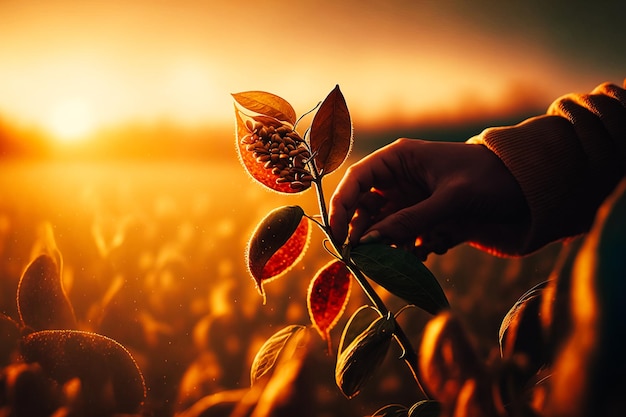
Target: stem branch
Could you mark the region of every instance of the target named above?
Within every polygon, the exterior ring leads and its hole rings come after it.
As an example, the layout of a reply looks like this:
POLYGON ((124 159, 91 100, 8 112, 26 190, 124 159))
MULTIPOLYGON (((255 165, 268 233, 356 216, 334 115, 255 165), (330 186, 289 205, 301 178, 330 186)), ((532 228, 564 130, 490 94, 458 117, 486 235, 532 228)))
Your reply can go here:
MULTIPOLYGON (((334 238, 330 229, 328 212, 324 196, 322 185, 322 177, 317 170, 314 163, 310 163, 314 178, 313 183, 315 184, 321 218, 322 220, 320 224, 322 229, 327 236, 333 248, 343 262, 354 276, 368 298, 383 316, 388 316, 389 310, 362 272, 349 257, 344 256, 341 246, 334 238)), ((398 344, 403 351, 402 358, 409 368, 419 388, 427 399, 429 397, 419 381, 418 372, 418 357, 409 339, 396 321, 394 336, 398 344)), ((395 317, 392 316, 395 322, 395 317)))

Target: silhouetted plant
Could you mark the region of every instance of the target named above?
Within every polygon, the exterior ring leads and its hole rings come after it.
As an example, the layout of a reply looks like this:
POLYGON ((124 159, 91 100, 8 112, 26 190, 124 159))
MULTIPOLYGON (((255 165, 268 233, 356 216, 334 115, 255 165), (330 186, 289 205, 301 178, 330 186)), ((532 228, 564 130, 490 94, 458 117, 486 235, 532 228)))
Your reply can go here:
MULTIPOLYGON (((251 177, 267 188, 279 193, 292 194, 302 193, 313 187, 317 195, 319 214, 308 214, 298 205, 280 207, 273 210, 258 224, 249 241, 246 257, 248 268, 264 301, 266 297, 264 285, 288 272, 304 255, 310 238, 311 224, 318 226, 325 235, 324 245, 333 258, 312 277, 307 296, 308 311, 313 326, 330 347, 330 333, 343 313, 349 298, 353 279, 357 282, 370 300, 372 305, 355 311, 344 328, 337 354, 335 380, 342 393, 349 398, 356 396, 377 371, 393 340, 401 347, 403 357, 419 386, 417 355, 408 338, 396 320, 396 315, 387 308, 368 280, 373 281, 408 303, 435 315, 449 308, 449 303, 437 280, 419 258, 404 250, 382 244, 369 244, 352 247, 335 239, 330 231, 327 207, 322 182, 325 176, 338 169, 346 159, 353 145, 352 122, 346 102, 337 85, 316 108, 310 127, 301 134, 298 130, 301 119, 286 100, 269 92, 251 91, 234 94, 238 154, 241 162, 251 177)), ((258 353, 252 366, 251 379, 253 384, 271 369, 290 339, 301 337, 306 327, 293 325, 279 331, 266 342, 258 353)), ((418 407, 434 407, 428 400, 418 407)))

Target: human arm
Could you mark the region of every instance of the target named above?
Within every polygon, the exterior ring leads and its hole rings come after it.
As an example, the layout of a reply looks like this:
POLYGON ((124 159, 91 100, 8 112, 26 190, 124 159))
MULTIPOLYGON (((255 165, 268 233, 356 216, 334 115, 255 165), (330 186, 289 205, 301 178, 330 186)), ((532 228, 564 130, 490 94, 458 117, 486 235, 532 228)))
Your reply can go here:
POLYGON ((588 230, 598 206, 624 174, 624 148, 626 125, 626 107, 623 89, 604 83, 589 95, 570 95, 555 101, 546 114, 513 126, 489 129, 465 143, 428 142, 403 139, 381 149, 350 167, 331 198, 330 209, 330 225, 335 238, 342 242, 350 229, 350 242, 354 244, 370 240, 378 240, 401 246, 413 245, 418 238, 417 253, 424 258, 429 252, 441 253, 464 241, 499 254, 518 255, 528 253, 552 241, 588 230))

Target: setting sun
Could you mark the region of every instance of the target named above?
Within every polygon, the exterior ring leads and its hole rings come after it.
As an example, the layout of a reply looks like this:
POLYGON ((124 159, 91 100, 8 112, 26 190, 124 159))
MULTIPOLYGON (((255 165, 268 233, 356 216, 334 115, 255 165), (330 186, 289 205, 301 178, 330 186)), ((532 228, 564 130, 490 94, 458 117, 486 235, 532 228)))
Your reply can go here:
POLYGON ((47 122, 47 128, 54 137, 63 142, 74 142, 85 138, 95 128, 93 115, 89 106, 84 100, 73 98, 65 99, 56 104, 51 110, 47 122))

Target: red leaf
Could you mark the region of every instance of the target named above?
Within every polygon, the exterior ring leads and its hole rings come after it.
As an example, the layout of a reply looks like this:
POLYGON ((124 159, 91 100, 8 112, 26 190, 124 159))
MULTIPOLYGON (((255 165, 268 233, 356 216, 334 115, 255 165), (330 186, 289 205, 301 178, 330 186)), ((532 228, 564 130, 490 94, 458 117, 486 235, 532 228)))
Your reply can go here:
POLYGON ((33 260, 22 275, 17 292, 17 302, 20 319, 23 324, 36 330, 57 329, 73 329, 77 326, 73 309, 66 295, 62 285, 60 274, 60 266, 50 255, 42 254, 33 260))
POLYGON ((310 133, 310 142, 317 168, 322 174, 327 174, 338 168, 344 161, 347 157, 352 146, 352 127, 350 115, 344 98, 338 86, 336 86, 334 90, 327 96, 316 113, 312 122, 310 133))
POLYGON ((285 206, 274 210, 267 215, 254 231, 247 248, 247 260, 248 268, 255 281, 260 294, 265 297, 263 284, 277 278, 286 272, 301 259, 304 254, 310 235, 310 230, 308 218, 304 217, 302 208, 298 206, 285 206))
POLYGON ((296 114, 291 104, 282 98, 274 94, 261 91, 249 91, 232 94, 233 98, 243 107, 254 112, 274 118, 294 125, 296 121, 296 114))
POLYGON ((330 331, 334 327, 344 310, 348 301, 352 282, 352 275, 344 263, 338 260, 333 260, 319 270, 309 285, 307 301, 309 314, 312 322, 324 340, 328 340, 330 331))
MULTIPOLYGON (((240 161, 248 173, 252 178, 268 188, 279 193, 290 194, 301 192, 309 188, 312 178, 304 166, 304 162, 311 156, 305 146, 304 142, 292 128, 271 117, 260 116, 248 118, 235 107, 236 125, 236 147, 240 161), (256 144, 263 145, 263 141, 258 139, 256 125, 261 125, 266 128, 281 129, 281 141, 285 141, 284 136, 292 136, 288 139, 297 141, 296 147, 301 153, 296 156, 291 156, 284 151, 282 152, 286 158, 272 163, 262 160, 266 155, 260 155, 258 151, 267 153, 269 149, 255 149, 256 144), (280 173, 284 164, 287 170, 298 168, 304 170, 297 173, 298 179, 288 180, 280 173)), ((265 143, 272 139, 264 136, 265 143)))

